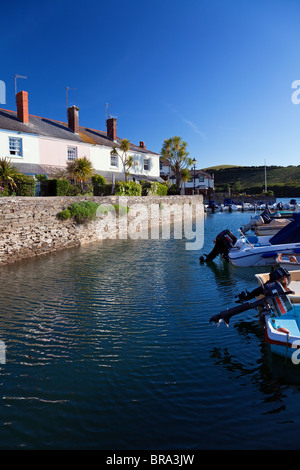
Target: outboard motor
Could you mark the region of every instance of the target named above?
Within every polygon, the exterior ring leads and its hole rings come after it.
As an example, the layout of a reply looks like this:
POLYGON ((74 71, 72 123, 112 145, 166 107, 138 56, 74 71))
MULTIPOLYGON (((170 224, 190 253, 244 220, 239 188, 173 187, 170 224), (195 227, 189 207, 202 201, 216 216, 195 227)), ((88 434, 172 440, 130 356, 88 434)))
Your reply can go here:
POLYGON ((264 314, 273 314, 277 316, 281 316, 291 310, 293 307, 288 295, 293 292, 289 290, 285 290, 281 283, 277 280, 275 281, 269 281, 264 284, 261 293, 265 296, 254 302, 246 302, 241 305, 227 309, 211 317, 209 321, 211 322, 218 323, 223 320, 228 326, 231 317, 248 310, 261 307, 264 314))
POLYGON ((222 255, 227 262, 228 260, 228 254, 229 250, 233 247, 237 240, 237 238, 227 229, 218 234, 215 240, 215 245, 212 251, 207 255, 205 255, 206 257, 205 261, 211 261, 218 255, 222 255))
POLYGON ((269 209, 265 209, 260 215, 255 215, 257 216, 252 217, 249 223, 241 227, 241 230, 244 234, 249 230, 255 227, 257 227, 265 224, 269 224, 272 220, 269 209))

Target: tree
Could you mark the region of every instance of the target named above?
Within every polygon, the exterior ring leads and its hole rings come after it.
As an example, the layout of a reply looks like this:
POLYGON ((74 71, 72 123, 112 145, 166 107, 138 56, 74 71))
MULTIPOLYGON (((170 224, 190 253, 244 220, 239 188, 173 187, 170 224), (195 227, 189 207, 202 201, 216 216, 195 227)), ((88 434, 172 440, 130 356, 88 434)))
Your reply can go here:
POLYGON ((94 173, 94 169, 91 162, 84 155, 84 157, 76 159, 77 160, 69 161, 67 164, 67 172, 70 178, 73 178, 75 181, 80 183, 83 191, 83 183, 88 181, 92 176, 94 173))
POLYGON ((187 143, 177 136, 175 136, 165 140, 161 152, 162 160, 170 164, 171 168, 175 175, 176 181, 176 190, 179 194, 181 184, 182 174, 182 170, 186 169, 192 165, 192 159, 188 157, 189 153, 187 151, 187 143))
POLYGON ((19 174, 18 170, 11 164, 10 160, 5 158, 1 158, 0 161, 0 185, 7 188, 9 190, 15 190, 17 186, 15 182, 16 178, 19 174))
POLYGON ((120 144, 119 149, 122 153, 120 155, 116 147, 113 148, 110 153, 113 156, 119 156, 122 162, 125 179, 125 181, 127 181, 127 177, 129 174, 129 169, 134 165, 135 161, 134 157, 127 154, 130 148, 130 143, 128 139, 122 139, 120 144))

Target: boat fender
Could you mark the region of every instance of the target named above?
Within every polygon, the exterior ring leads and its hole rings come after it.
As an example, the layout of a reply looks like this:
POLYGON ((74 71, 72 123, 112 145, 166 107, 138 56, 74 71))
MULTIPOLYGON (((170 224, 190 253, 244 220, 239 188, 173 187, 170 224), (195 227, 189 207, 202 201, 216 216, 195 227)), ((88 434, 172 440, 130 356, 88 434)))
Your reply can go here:
POLYGON ((278 331, 289 335, 290 334, 289 330, 283 327, 278 327, 276 330, 278 331))

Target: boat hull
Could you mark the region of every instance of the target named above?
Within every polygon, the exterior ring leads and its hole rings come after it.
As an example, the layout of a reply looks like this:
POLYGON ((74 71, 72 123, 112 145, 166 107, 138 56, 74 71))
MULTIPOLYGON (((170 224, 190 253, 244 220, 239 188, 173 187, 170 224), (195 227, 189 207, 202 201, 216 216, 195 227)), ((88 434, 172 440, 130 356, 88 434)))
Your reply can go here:
POLYGON ((296 351, 300 349, 300 339, 299 320, 297 316, 292 318, 288 315, 287 318, 282 317, 278 317, 274 318, 268 317, 266 318, 265 337, 266 341, 270 346, 271 351, 275 354, 287 358, 292 358, 296 355, 298 361, 300 353, 296 351), (284 328, 290 333, 288 334, 278 330, 277 328, 284 328))
POLYGON ((235 266, 239 267, 262 266, 268 266, 272 265, 277 264, 277 258, 280 253, 284 255, 286 253, 296 254, 299 253, 300 247, 300 243, 295 244, 283 245, 251 246, 245 244, 244 247, 238 248, 233 247, 229 252, 228 257, 229 261, 235 266))

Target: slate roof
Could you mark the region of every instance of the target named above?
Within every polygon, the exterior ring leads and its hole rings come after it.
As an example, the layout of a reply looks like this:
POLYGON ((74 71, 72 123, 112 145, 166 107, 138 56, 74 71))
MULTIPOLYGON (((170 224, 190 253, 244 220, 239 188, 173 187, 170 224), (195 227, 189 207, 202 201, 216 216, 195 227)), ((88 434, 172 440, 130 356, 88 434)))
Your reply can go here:
MULTIPOLYGON (((28 124, 21 122, 17 117, 17 112, 3 109, 0 109, 0 129, 2 129, 19 132, 54 138, 63 139, 76 142, 81 142, 99 145, 107 146, 112 148, 120 143, 121 139, 117 137, 117 144, 107 136, 106 132, 79 126, 79 133, 75 134, 68 127, 67 123, 32 115, 29 115, 29 122, 28 124)), ((158 154, 149 150, 133 144, 130 144, 130 150, 136 152, 143 153, 158 154)))

